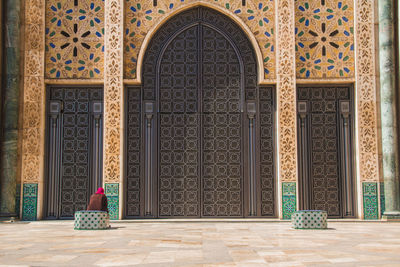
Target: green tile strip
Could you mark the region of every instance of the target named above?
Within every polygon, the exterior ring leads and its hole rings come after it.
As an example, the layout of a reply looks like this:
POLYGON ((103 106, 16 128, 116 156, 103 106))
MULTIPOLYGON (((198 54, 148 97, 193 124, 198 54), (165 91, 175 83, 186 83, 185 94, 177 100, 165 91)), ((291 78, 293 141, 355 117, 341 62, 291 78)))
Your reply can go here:
POLYGON ((377 191, 378 193, 377 187, 377 183, 373 182, 364 182, 363 185, 363 197, 364 215, 364 219, 367 220, 375 220, 379 218, 378 213, 378 196, 377 191))
POLYGON ((35 221, 37 217, 37 206, 38 188, 38 184, 24 184, 23 189, 23 203, 22 220, 27 221, 35 221))
POLYGON ((106 183, 105 186, 105 193, 107 197, 108 203, 109 215, 111 220, 118 220, 119 218, 119 184, 117 183, 106 183))
POLYGON ((282 216, 284 220, 289 220, 291 219, 291 215, 296 211, 296 183, 294 182, 283 182, 282 185, 282 212, 283 216, 282 216))
POLYGON ((381 214, 382 216, 385 210, 385 201, 384 186, 384 182, 380 182, 379 185, 380 183, 380 202, 381 210, 381 214))

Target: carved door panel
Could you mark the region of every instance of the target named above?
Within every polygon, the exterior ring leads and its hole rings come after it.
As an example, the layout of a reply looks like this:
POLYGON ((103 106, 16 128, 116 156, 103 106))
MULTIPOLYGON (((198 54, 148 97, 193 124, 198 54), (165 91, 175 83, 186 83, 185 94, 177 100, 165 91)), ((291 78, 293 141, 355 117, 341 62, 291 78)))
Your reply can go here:
POLYGON ((318 86, 320 87, 298 87, 299 138, 299 166, 301 197, 301 209, 309 209, 326 210, 330 218, 350 217, 354 216, 354 207, 353 192, 354 188, 352 152, 353 134, 352 87, 318 86))
POLYGON ((47 178, 47 218, 72 218, 75 211, 86 209, 89 200, 89 196, 102 184, 102 118, 103 92, 102 88, 55 87, 49 88, 47 131, 47 178))
POLYGON ((142 86, 127 87, 127 217, 224 217, 275 216, 274 197, 275 193, 273 143, 273 87, 263 87, 258 90, 257 83, 257 65, 251 44, 244 33, 228 18, 208 8, 196 8, 182 12, 169 20, 155 35, 148 47, 143 63, 142 86))

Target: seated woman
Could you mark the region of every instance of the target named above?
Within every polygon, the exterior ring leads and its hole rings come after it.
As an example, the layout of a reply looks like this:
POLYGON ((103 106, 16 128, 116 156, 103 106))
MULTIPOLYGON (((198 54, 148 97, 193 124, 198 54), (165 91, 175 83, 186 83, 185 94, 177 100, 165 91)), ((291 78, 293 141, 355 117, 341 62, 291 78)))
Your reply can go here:
POLYGON ((87 210, 91 210, 91 211, 95 210, 100 211, 104 211, 109 212, 108 209, 107 197, 104 194, 104 189, 100 187, 97 191, 96 193, 91 195, 89 204, 87 208, 87 210))

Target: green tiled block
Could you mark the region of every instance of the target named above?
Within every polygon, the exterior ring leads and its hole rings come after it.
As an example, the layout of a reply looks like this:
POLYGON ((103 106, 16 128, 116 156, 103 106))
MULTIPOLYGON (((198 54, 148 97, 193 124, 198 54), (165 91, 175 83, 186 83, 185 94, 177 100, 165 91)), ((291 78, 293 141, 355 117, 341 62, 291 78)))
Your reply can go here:
POLYGON ((119 218, 119 184, 117 183, 109 183, 105 184, 105 193, 107 197, 109 214, 111 220, 118 220, 119 218))
POLYGON ((293 213, 292 218, 292 227, 296 229, 326 229, 327 227, 327 213, 326 211, 316 210, 303 210, 301 211, 297 211, 293 213))
POLYGON ((283 216, 282 216, 284 220, 290 220, 292 215, 296 210, 296 183, 294 182, 283 182, 282 185, 282 212, 283 216))
POLYGON ((378 213, 378 196, 377 183, 373 182, 364 182, 363 185, 363 197, 364 215, 364 219, 367 220, 376 220, 379 218, 378 213))
POLYGON ((101 211, 76 211, 75 214, 74 229, 77 230, 101 230, 108 229, 110 225, 109 220, 109 216, 107 212, 101 211))
POLYGON ((23 187, 23 201, 22 220, 27 221, 32 221, 36 220, 37 216, 37 200, 38 184, 24 184, 23 187))

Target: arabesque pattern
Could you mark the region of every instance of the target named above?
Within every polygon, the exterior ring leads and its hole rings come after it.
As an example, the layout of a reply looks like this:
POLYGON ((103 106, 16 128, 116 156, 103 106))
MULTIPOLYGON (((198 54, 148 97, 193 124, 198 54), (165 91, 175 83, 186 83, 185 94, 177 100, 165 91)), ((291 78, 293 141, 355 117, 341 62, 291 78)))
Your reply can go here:
POLYGON ((277 60, 279 68, 277 74, 277 97, 278 107, 279 155, 280 177, 281 182, 292 182, 297 180, 297 153, 296 130, 296 79, 295 74, 296 68, 295 64, 294 37, 294 2, 289 0, 277 0, 277 7, 278 16, 277 27, 277 33, 279 37, 277 41, 277 60))
POLYGON ((52 0, 46 2, 46 43, 45 47, 46 55, 46 78, 68 79, 69 78, 103 78, 104 26, 104 0, 52 0))
POLYGON ((242 7, 242 1, 234 0, 227 1, 219 0, 209 0, 205 1, 187 0, 158 1, 157 7, 153 5, 153 1, 145 0, 134 0, 132 1, 126 1, 125 10, 124 62, 125 70, 124 77, 130 79, 136 79, 138 55, 144 40, 148 32, 163 19, 172 13, 186 5, 197 2, 204 2, 224 8, 232 16, 239 17, 249 28, 256 38, 262 52, 264 65, 264 75, 265 79, 275 79, 275 35, 274 31, 275 25, 275 9, 273 0, 264 1, 250 0, 246 1, 246 5, 242 7))
POLYGON ((361 181, 379 182, 379 172, 377 124, 376 90, 375 67, 375 50, 374 17, 374 1, 370 0, 356 0, 356 39, 358 40, 356 48, 357 62, 357 75, 356 84, 358 99, 357 98, 358 114, 358 131, 359 145, 358 156, 360 175, 361 181))
POLYGON ((349 78, 354 77, 354 18, 353 0, 347 0, 332 1, 324 0, 295 0, 295 7, 296 61, 296 74, 298 78, 349 78))
POLYGON ((123 105, 122 107, 123 81, 123 55, 122 51, 123 41, 123 0, 111 0, 106 2, 105 13, 106 36, 105 37, 105 60, 108 64, 105 64, 104 91, 105 110, 104 111, 104 123, 105 127, 104 140, 104 158, 103 177, 105 183, 116 182, 120 182, 122 169, 122 129, 123 125, 122 118, 123 105))

